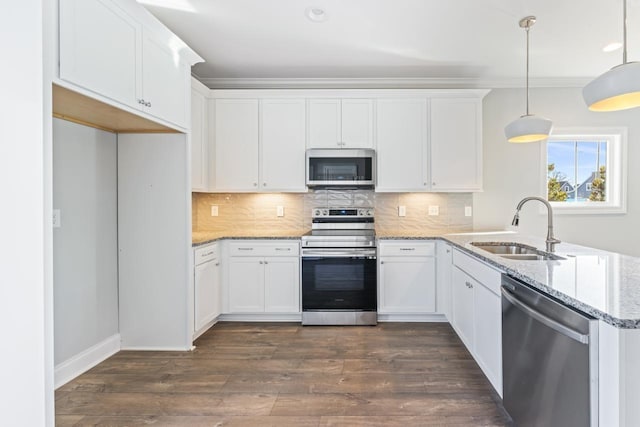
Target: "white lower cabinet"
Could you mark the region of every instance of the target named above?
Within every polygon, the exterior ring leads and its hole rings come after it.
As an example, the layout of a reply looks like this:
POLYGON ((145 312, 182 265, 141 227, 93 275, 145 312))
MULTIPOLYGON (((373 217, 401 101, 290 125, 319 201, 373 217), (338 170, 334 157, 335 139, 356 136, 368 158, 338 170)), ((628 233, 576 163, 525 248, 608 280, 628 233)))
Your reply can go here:
POLYGON ((229 248, 230 254, 228 264, 228 296, 229 300, 228 309, 228 314, 249 313, 300 313, 300 302, 299 243, 249 243, 230 243, 229 248))
POLYGON ((205 330, 208 325, 217 319, 221 311, 221 287, 220 266, 217 243, 194 249, 194 252, 194 331, 197 336, 205 330))
POLYGON ((501 317, 501 298, 499 292, 501 276, 500 272, 477 260, 454 249, 453 254, 452 291, 452 316, 451 323, 465 345, 500 396, 502 396, 502 360, 501 337, 502 332, 501 317))
POLYGON ((382 241, 379 246, 380 255, 379 260, 379 290, 378 313, 383 314, 419 314, 436 312, 436 278, 435 255, 435 242, 425 242, 415 243, 403 241, 382 241))

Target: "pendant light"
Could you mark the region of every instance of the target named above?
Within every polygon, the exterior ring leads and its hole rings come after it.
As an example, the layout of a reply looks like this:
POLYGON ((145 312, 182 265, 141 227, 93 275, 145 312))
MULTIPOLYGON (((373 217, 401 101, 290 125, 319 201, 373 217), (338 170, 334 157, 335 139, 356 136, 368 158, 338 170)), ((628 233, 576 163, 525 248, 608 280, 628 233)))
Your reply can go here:
POLYGON ((505 134, 509 142, 514 143, 524 143, 541 141, 547 139, 552 129, 552 124, 551 120, 530 114, 529 109, 529 31, 536 21, 536 16, 527 16, 519 21, 519 26, 525 29, 526 33, 526 114, 512 122, 505 127, 505 134))
POLYGON ((584 87, 583 92, 583 97, 590 111, 600 112, 624 110, 640 106, 640 63, 636 62, 627 62, 627 1, 623 0, 623 63, 606 72, 584 87))

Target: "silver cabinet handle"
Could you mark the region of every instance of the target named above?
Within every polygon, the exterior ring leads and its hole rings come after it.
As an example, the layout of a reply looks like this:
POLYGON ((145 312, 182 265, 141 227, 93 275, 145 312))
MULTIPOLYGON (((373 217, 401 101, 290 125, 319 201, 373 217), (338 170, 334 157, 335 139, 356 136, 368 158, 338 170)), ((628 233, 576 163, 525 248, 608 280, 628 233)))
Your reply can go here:
POLYGON ((446 251, 446 253, 450 253, 451 252, 448 248, 446 251))
POLYGON ((400 251, 413 251, 417 248, 400 248, 400 251))
POLYGON ((434 182, 431 183, 433 184, 431 185, 436 186, 436 183, 434 182))
POLYGON ((251 251, 255 248, 249 247, 241 247, 239 248, 238 249, 238 250, 243 251, 251 251))
POLYGON ((144 103, 146 102, 142 99, 138 99, 138 103, 142 105, 146 104, 144 103))
POLYGON ((152 106, 151 102, 145 102, 145 106, 150 107, 152 106))
POLYGON ((275 248, 276 251, 291 251, 291 248, 275 248))
POLYGON ((255 183, 254 181, 253 186, 256 187, 257 185, 256 181, 255 183))
POLYGON ((269 263, 266 261, 264 261, 264 264, 266 265, 269 263))
POLYGON ((263 264, 263 261, 259 261, 259 264, 263 264))
POLYGON ((465 282, 465 284, 469 289, 473 288, 473 286, 470 282, 466 281, 468 282, 465 282))
POLYGON ((381 266, 383 263, 384 265, 384 261, 380 261, 381 266))
POLYGON ((427 182, 424 182, 423 185, 426 186, 427 186, 427 182))
POLYGON ((215 266, 219 266, 220 264, 221 263, 217 262, 216 261, 215 266))
POLYGON ((582 334, 542 314, 525 304, 503 287, 502 286, 501 291, 503 296, 507 301, 539 322, 572 339, 583 344, 589 344, 589 335, 582 334))
POLYGON ((263 186, 266 187, 267 185, 267 183, 263 183, 263 186))

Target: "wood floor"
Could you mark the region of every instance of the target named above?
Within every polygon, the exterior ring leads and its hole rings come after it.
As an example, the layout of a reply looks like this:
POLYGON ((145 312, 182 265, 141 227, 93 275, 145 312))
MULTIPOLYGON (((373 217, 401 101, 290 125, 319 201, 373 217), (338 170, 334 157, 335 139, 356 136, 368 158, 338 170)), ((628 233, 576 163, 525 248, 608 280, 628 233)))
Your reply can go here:
POLYGON ((298 324, 218 323, 198 340, 194 352, 120 352, 56 391, 56 426, 83 425, 270 426, 454 426, 505 426, 508 421, 499 399, 477 365, 449 325, 444 323, 386 323, 373 327, 303 327, 298 324))

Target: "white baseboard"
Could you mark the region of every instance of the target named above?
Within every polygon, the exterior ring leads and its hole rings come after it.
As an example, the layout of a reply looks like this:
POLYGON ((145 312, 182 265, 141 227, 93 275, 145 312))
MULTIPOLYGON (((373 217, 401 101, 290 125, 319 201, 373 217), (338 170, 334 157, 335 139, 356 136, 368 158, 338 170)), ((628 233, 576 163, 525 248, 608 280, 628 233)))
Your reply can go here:
POLYGON ((205 324, 202 328, 197 331, 195 331, 193 335, 193 339, 194 341, 203 334, 207 331, 215 324, 219 321, 217 316, 216 318, 205 324))
POLYGON ((178 347, 146 346, 122 346, 120 350, 123 351, 161 351, 182 352, 191 351, 194 347, 191 345, 184 347, 178 347))
POLYGON ((384 314, 378 313, 378 322, 447 322, 446 317, 442 314, 426 314, 422 313, 416 314, 407 313, 393 314, 384 314))
POLYGON ((54 381, 56 389, 67 383, 88 370, 105 360, 119 351, 121 342, 120 334, 116 334, 87 349, 65 361, 55 366, 54 381))
POLYGON ((236 313, 234 314, 224 314, 219 317, 219 321, 235 321, 258 322, 302 322, 302 313, 236 313))

